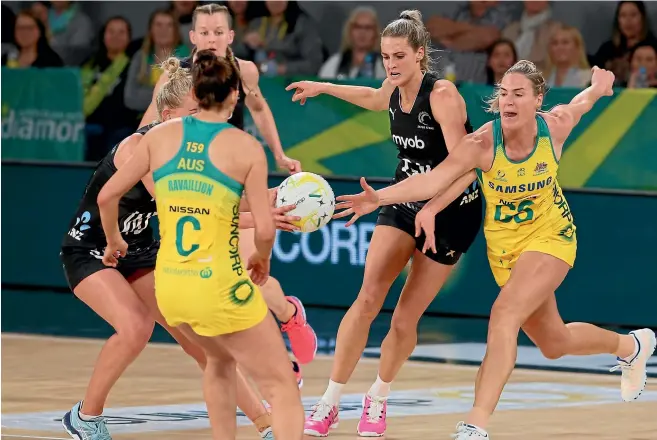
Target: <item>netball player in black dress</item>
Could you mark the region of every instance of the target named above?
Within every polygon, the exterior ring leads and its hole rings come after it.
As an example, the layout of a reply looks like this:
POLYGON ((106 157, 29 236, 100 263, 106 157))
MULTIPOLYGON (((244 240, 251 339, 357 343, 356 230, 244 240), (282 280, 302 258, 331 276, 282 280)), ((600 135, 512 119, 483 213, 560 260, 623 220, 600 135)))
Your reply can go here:
MULTIPOLYGON (((386 402, 391 382, 416 345, 419 319, 435 297, 463 253, 470 248, 482 224, 482 206, 474 174, 468 189, 436 217, 436 248, 423 253, 424 235, 416 236, 415 217, 426 202, 403 204, 383 208, 379 214, 367 255, 363 284, 357 298, 343 319, 338 332, 335 359, 327 391, 306 421, 306 435, 325 436, 338 421, 338 409, 341 390, 351 375, 365 347, 371 323, 378 314, 390 287, 412 257, 411 269, 392 317, 391 328, 383 343, 378 377, 365 397, 363 413, 358 428, 359 435, 380 436, 385 432, 386 402)), ((324 93, 374 111, 388 111, 392 138, 397 145, 399 162, 395 173, 394 183, 417 173, 427 173, 445 159, 452 148, 472 129, 468 120, 464 100, 451 82, 440 79, 430 71, 428 62, 429 38, 418 11, 405 11, 382 32, 381 49, 387 77, 380 89, 303 81, 291 84, 287 90, 296 89, 292 100, 304 103, 307 99, 324 93)), ((345 210, 334 217, 341 217, 351 214, 345 210)))

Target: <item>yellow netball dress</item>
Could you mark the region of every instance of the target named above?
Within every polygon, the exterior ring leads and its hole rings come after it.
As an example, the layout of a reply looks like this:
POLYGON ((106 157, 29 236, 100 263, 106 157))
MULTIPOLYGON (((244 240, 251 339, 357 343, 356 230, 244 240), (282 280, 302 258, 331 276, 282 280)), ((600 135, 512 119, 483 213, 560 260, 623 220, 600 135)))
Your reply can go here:
POLYGON ((183 130, 182 146, 174 158, 153 173, 161 239, 155 271, 155 283, 157 303, 168 324, 174 326, 187 322, 200 336, 213 336, 244 330, 254 326, 263 320, 268 310, 260 291, 251 281, 239 254, 239 207, 243 186, 217 169, 209 159, 208 150, 213 139, 224 129, 234 127, 226 123, 209 123, 189 116, 182 118, 183 130))
POLYGON ((511 271, 522 252, 535 251, 551 255, 564 261, 572 267, 576 256, 576 237, 572 214, 557 180, 558 161, 555 155, 549 130, 544 118, 537 113, 536 122, 538 127, 536 143, 532 152, 527 158, 521 161, 513 161, 507 157, 503 142, 501 122, 498 118, 493 122, 494 156, 493 165, 489 171, 485 172, 478 170, 486 202, 484 229, 487 245, 488 259, 497 284, 502 286, 508 281, 511 271))

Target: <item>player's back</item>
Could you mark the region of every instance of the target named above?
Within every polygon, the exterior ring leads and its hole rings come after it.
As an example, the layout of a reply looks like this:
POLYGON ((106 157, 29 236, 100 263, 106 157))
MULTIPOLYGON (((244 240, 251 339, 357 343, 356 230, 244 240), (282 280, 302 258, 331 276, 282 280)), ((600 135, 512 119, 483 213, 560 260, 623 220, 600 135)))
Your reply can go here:
MULTIPOLYGON (((163 145, 167 158, 172 156, 171 146, 175 143, 179 146, 174 156, 153 171, 161 239, 156 271, 156 291, 159 307, 173 306, 182 322, 186 322, 185 315, 198 316, 206 313, 220 313, 245 305, 260 296, 245 270, 239 255, 239 206, 244 185, 220 170, 212 161, 209 154, 211 148, 222 149, 226 162, 235 161, 240 145, 233 145, 234 136, 223 143, 225 129, 236 129, 228 123, 206 122, 193 117, 184 117, 172 127, 163 145)), ((168 321, 171 314, 162 310, 168 321)))

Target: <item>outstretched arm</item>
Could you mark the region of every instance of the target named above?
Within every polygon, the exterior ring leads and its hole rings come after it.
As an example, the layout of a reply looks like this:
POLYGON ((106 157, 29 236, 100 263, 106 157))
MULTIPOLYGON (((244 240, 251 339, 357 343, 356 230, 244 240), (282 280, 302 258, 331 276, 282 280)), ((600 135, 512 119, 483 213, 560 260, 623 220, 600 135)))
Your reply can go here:
POLYGON ((570 103, 557 106, 548 113, 552 118, 547 119, 551 134, 555 142, 555 152, 560 157, 562 147, 572 130, 579 122, 583 115, 592 109, 594 105, 601 97, 613 95, 614 73, 594 66, 592 70, 592 76, 591 85, 573 98, 570 103))
POLYGON ((293 160, 287 157, 284 152, 277 129, 273 114, 259 87, 259 73, 257 68, 254 63, 247 61, 239 60, 241 74, 246 95, 245 99, 245 103, 251 114, 254 122, 260 133, 271 150, 273 154, 278 166, 292 172, 297 172, 301 171, 301 166, 299 161, 293 160))
POLYGON ((446 159, 430 172, 425 174, 416 174, 396 184, 377 191, 381 205, 387 205, 399 203, 426 200, 442 194, 460 178, 481 165, 487 134, 486 130, 479 130, 464 137, 446 159))
POLYGON ((336 197, 337 202, 336 209, 343 210, 334 214, 333 218, 341 218, 353 214, 352 218, 344 226, 349 226, 362 216, 368 214, 382 205, 387 205, 425 200, 433 197, 444 192, 460 177, 476 168, 481 168, 483 163, 491 159, 485 160, 488 155, 492 141, 490 134, 486 129, 487 124, 476 132, 465 136, 443 162, 430 172, 416 174, 392 186, 376 191, 362 177, 360 182, 364 191, 354 195, 344 195, 336 197))
POLYGON ((430 211, 434 216, 446 208, 451 203, 459 197, 477 178, 476 172, 472 170, 461 176, 448 187, 444 192, 433 197, 423 208, 424 209, 430 211))
POLYGON ((395 87, 391 85, 386 78, 379 89, 369 87, 346 85, 341 85, 324 82, 303 81, 291 83, 285 90, 296 89, 292 99, 293 102, 301 101, 302 106, 307 99, 323 94, 329 95, 366 109, 374 111, 382 111, 387 110, 390 98, 395 87))

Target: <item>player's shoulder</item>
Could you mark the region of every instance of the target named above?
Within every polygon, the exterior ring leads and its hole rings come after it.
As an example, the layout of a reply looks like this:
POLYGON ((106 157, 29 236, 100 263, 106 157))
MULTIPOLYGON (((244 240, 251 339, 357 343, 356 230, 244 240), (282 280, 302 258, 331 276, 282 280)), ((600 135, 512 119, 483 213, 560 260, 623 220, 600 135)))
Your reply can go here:
POLYGON ((238 128, 232 126, 222 131, 215 139, 216 142, 225 145, 231 145, 231 155, 234 157, 239 157, 240 162, 247 163, 252 163, 263 159, 266 163, 266 158, 263 147, 259 141, 252 135, 238 128))
POLYGON ((164 140, 168 140, 182 135, 183 131, 183 122, 182 118, 176 118, 174 119, 168 120, 157 124, 144 134, 144 138, 148 141, 149 144, 154 142, 156 143, 164 140))
POLYGON ((557 124, 561 122, 565 119, 571 119, 571 115, 565 110, 565 106, 559 105, 554 107, 548 111, 541 111, 536 113, 550 126, 557 124))
POLYGON ((159 123, 151 128, 145 135, 151 137, 159 135, 165 132, 169 132, 176 129, 181 129, 183 124, 183 118, 175 118, 159 123))
POLYGON ((235 58, 238 64, 240 70, 240 74, 244 80, 248 82, 252 82, 258 79, 259 75, 259 71, 255 63, 251 61, 245 60, 239 58, 235 58))
POLYGON ((145 133, 136 132, 124 138, 119 144, 117 148, 115 154, 118 155, 125 153, 132 154, 133 150, 139 143, 143 137, 145 133))
POLYGON ((256 138, 252 135, 234 126, 231 126, 222 131, 222 142, 228 142, 232 144, 237 143, 240 145, 240 150, 255 148, 261 148, 260 144, 256 138))
POLYGON ((439 79, 435 81, 435 82, 430 93, 432 97, 435 97, 442 100, 445 99, 461 98, 460 94, 456 85, 452 82, 448 80, 443 79, 439 79))
POLYGON ((450 119, 457 114, 462 114, 464 118, 467 118, 467 112, 465 102, 454 83, 450 81, 442 79, 438 79, 434 84, 429 96, 429 102, 431 110, 436 117, 441 119, 446 118, 450 119))

